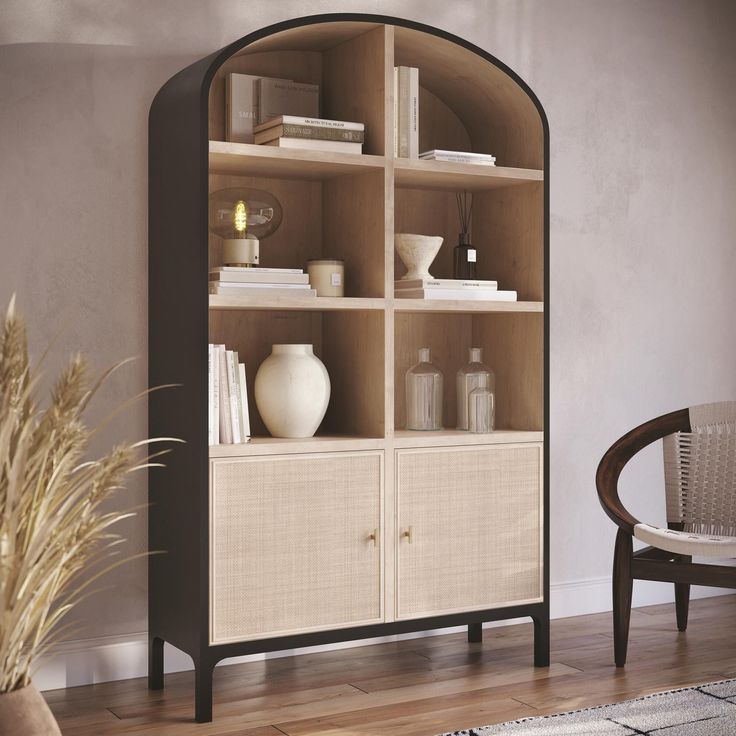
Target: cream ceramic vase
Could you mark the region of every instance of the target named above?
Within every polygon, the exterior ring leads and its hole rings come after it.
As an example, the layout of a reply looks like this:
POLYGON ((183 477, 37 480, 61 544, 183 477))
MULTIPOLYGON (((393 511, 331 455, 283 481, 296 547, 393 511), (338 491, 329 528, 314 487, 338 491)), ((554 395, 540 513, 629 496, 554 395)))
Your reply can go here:
POLYGON ((418 234, 399 233, 395 235, 395 247, 398 254, 407 269, 407 273, 403 276, 401 280, 424 280, 432 278, 429 268, 436 256, 443 242, 443 238, 439 236, 430 236, 418 234))
POLYGON ((259 367, 255 381, 255 400, 260 415, 272 436, 286 438, 307 438, 313 436, 323 419, 328 406, 331 388, 329 376, 324 365, 314 354, 312 344, 278 344, 272 346, 272 353, 259 367))

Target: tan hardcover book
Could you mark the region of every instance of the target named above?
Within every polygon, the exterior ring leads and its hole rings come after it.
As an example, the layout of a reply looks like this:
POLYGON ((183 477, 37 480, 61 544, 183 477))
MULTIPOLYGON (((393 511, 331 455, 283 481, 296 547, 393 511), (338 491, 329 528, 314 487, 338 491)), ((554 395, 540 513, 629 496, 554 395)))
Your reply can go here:
POLYGON ((256 81, 257 97, 257 108, 258 122, 263 123, 275 117, 286 114, 309 117, 319 117, 319 85, 313 84, 307 84, 268 78, 263 78, 256 81))
MULTIPOLYGON (((245 74, 231 73, 226 76, 226 140, 231 142, 254 143, 254 133, 253 128, 257 119, 257 91, 254 84, 263 77, 245 74)), ((288 82, 291 80, 275 79, 271 81, 288 82)))

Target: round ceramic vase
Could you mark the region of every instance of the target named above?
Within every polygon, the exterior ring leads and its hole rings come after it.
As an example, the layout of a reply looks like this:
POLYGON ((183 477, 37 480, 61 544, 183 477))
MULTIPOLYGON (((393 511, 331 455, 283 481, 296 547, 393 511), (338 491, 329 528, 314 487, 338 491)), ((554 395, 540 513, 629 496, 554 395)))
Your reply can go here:
POLYGON ((324 417, 329 401, 331 388, 329 376, 324 365, 313 353, 313 346, 308 344, 278 344, 272 346, 272 353, 259 367, 255 380, 255 400, 260 415, 272 436, 284 438, 308 438, 314 435, 324 417))
POLYGON ((395 249, 407 269, 407 273, 403 276, 401 280, 426 280, 432 278, 429 269, 443 242, 443 238, 439 236, 430 236, 418 234, 399 233, 395 235, 395 249))

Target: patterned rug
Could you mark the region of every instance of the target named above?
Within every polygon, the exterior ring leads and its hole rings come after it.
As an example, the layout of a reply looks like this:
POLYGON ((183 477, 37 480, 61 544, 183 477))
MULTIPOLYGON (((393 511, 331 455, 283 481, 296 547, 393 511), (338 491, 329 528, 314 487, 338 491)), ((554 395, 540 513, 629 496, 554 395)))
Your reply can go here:
POLYGON ((525 719, 446 734, 441 736, 490 736, 497 733, 506 736, 638 736, 736 736, 736 678, 652 695, 611 705, 600 706, 567 713, 525 719))

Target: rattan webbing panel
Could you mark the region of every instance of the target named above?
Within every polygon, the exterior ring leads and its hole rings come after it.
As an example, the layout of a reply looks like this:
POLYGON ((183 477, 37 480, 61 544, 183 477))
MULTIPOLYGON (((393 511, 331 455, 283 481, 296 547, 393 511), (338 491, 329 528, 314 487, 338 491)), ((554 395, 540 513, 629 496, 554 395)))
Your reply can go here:
POLYGON ((212 643, 256 638, 381 620, 381 548, 367 537, 381 526, 382 453, 338 453, 334 454, 213 461, 211 482, 212 614, 212 643))
POLYGON ((685 531, 725 535, 736 535, 736 401, 695 406, 689 409, 692 432, 679 432, 663 439, 667 510, 667 518, 669 522, 685 523, 685 531))
POLYGON ((541 599, 542 546, 541 446, 436 450, 428 452, 410 450, 397 452, 399 534, 411 527, 412 541, 399 537, 397 614, 400 618, 493 607, 511 603, 541 599))

